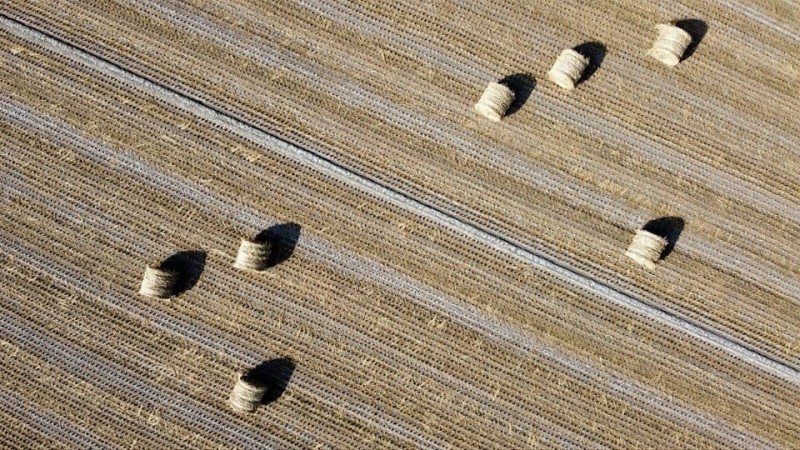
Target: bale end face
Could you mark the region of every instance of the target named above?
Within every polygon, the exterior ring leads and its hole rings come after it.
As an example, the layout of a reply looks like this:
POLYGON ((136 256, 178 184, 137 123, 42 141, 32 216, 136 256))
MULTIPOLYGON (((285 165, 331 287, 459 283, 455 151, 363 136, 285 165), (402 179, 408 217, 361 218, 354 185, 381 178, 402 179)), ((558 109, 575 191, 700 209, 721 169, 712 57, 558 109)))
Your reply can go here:
POLYGON ((584 71, 589 64, 589 59, 573 49, 564 49, 561 53, 551 69, 548 73, 548 78, 560 87, 567 90, 573 90, 584 71))
POLYGON ((477 112, 483 116, 493 121, 500 121, 515 99, 515 93, 507 86, 501 83, 491 82, 487 87, 480 99, 474 107, 477 112))
POLYGON ((261 383, 259 383, 249 377, 247 373, 238 375, 238 380, 231 393, 228 400, 228 404, 233 411, 241 413, 252 413, 256 411, 269 387, 261 383))
POLYGON ((163 269, 160 265, 148 265, 145 270, 139 291, 139 295, 155 298, 168 298, 172 296, 177 282, 177 272, 170 270, 163 269))
POLYGON ((660 258, 662 253, 667 245, 667 239, 644 230, 638 230, 625 254, 628 257, 650 270, 654 270, 657 262, 660 258))
POLYGON ((648 54, 669 67, 673 67, 679 64, 686 50, 692 42, 692 37, 688 32, 679 27, 669 24, 660 24, 655 27, 658 32, 658 36, 648 54))
POLYGON ((268 267, 271 248, 270 242, 263 242, 245 238, 241 242, 234 265, 234 267, 241 270, 258 271, 264 270, 268 267))

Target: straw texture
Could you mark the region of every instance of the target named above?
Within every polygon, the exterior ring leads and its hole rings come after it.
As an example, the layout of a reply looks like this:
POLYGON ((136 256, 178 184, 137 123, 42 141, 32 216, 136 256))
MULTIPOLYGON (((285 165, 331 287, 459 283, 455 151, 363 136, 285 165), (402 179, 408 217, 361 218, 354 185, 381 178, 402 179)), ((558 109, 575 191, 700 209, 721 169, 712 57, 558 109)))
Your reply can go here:
POLYGON ((667 245, 667 241, 662 237, 644 230, 638 230, 634 236, 632 241, 625 254, 639 264, 651 270, 655 269, 656 263, 660 258, 667 245))
POLYGON ((154 266, 148 265, 145 270, 139 291, 139 294, 150 297, 159 298, 167 298, 173 295, 175 286, 177 279, 177 273, 173 271, 161 269, 158 265, 154 266))
POLYGON ((270 254, 270 243, 245 238, 241 240, 239 249, 234 263, 234 267, 244 270, 259 271, 267 268, 270 254))
POLYGON ((256 383, 248 377, 246 373, 239 376, 235 385, 231 393, 228 401, 230 406, 234 411, 242 413, 252 413, 258 408, 268 388, 266 385, 261 385, 256 383))
POLYGON ((589 59, 572 49, 564 49, 561 53, 551 69, 548 73, 548 78, 560 87, 567 90, 574 89, 575 85, 581 77, 589 63, 589 59))
POLYGON ((678 65, 685 51, 691 43, 691 35, 686 31, 676 26, 667 24, 660 24, 656 26, 658 36, 649 52, 649 54, 664 64, 671 67, 678 65))
POLYGON ((493 82, 488 84, 483 94, 475 106, 475 110, 483 116, 493 121, 500 121, 514 100, 515 96, 513 92, 508 86, 498 83, 493 82))
POLYGON ((256 448, 793 448, 800 439, 800 229, 797 145, 800 140, 798 74, 787 61, 797 60, 798 27, 790 7, 770 2, 612 2, 474 1, 458 7, 424 2, 276 1, 119 1, 73 2, 8 0, 0 8, 0 190, 0 380, 0 447, 256 448), (595 72, 567 97, 550 83, 528 83, 499 128, 470 110, 488 80, 523 73, 541 81, 562 45, 590 37, 609 49, 595 72), (166 303, 137 295, 144 261, 166 249, 206 250, 205 268, 193 287, 166 303), (281 395, 249 414, 236 414, 227 406, 236 370, 285 356, 297 364, 281 395), (263 275, 248 276, 234 267, 239 243, 231 239, 286 222, 301 225, 294 250, 263 275), (652 38, 653 18, 690 15, 704 19, 708 32, 685 51, 680 70, 663 70, 643 56, 652 38), (642 219, 679 214, 686 224, 672 250, 651 273, 623 255, 642 219))

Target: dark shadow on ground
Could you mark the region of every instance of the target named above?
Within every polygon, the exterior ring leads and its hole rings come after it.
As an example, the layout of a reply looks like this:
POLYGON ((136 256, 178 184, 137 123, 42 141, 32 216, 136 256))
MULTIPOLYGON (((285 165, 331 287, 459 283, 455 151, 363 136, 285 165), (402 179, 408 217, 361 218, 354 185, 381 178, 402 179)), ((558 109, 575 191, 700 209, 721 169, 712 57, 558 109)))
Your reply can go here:
POLYGON ((522 107, 527 101, 535 87, 536 83, 535 78, 529 74, 523 73, 517 73, 506 77, 498 82, 507 86, 514 92, 515 97, 514 101, 510 106, 506 112, 506 116, 513 114, 522 108, 522 107))
POLYGON ((161 269, 173 271, 177 273, 177 279, 174 291, 174 295, 176 296, 194 287, 197 283, 204 270, 206 262, 206 252, 198 250, 193 250, 189 251, 181 251, 174 254, 163 261, 160 265, 161 269))
POLYGON ((649 232, 662 237, 667 240, 667 244, 660 257, 661 260, 665 259, 673 250, 684 228, 685 223, 683 219, 679 217, 669 216, 652 220, 646 224, 642 229, 649 232))
POLYGON ((688 46, 681 59, 683 61, 690 57, 695 51, 704 37, 708 29, 706 22, 698 19, 683 19, 675 22, 675 26, 683 29, 689 33, 692 38, 692 43, 688 46))
POLYGON ((604 44, 596 41, 582 43, 572 49, 584 56, 589 58, 589 63, 582 75, 577 84, 587 81, 601 66, 606 54, 606 48, 604 44))
POLYGON ((293 254, 301 234, 301 226, 295 223, 284 223, 272 226, 260 232, 254 239, 258 242, 269 242, 271 246, 270 255, 268 260, 267 267, 273 267, 289 259, 293 254))
POLYGON ((285 391, 287 387, 295 369, 295 362, 290 358, 283 357, 262 362, 257 366, 247 371, 242 377, 243 380, 257 386, 266 387, 267 391, 261 401, 261 404, 266 405, 276 401, 285 391))

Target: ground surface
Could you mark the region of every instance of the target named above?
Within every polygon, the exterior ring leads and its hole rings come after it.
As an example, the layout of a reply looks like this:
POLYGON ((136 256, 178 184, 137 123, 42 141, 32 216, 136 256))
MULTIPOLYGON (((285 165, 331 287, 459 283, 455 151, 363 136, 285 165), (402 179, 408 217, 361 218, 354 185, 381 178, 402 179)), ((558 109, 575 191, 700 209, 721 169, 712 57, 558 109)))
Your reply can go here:
POLYGON ((783 2, 695 2, 515 1, 425 2, 122 0, 74 1, 7 0, 0 4, 0 249, 0 447, 241 448, 494 448, 797 448, 800 444, 800 47, 799 8, 783 2), (275 388, 255 415, 236 415, 224 405, 238 370, 266 362, 276 375, 275 388), (678 67, 669 70, 646 55, 657 23, 679 19, 698 41, 678 67), (171 257, 190 275, 173 299, 155 300, 136 295, 145 264, 171 257), (635 230, 660 217, 652 226, 669 235, 674 247, 651 273, 623 256, 635 230), (578 45, 593 58, 589 73, 574 92, 564 93, 544 77, 559 51, 578 45), (470 109, 487 83, 504 78, 520 97, 502 123, 487 122, 470 109), (278 253, 267 272, 246 274, 231 267, 240 238, 260 234, 276 243, 278 253))

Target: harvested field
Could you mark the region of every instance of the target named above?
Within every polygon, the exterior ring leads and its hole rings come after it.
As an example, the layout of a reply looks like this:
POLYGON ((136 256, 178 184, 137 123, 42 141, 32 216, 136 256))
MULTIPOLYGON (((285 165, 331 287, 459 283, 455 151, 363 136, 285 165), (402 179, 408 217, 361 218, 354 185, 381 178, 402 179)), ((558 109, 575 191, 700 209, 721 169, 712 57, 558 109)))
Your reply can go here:
POLYGON ((473 1, 458 7, 420 2, 258 1, 8 1, 0 7, 1 266, 0 367, 0 446, 170 448, 795 448, 800 440, 800 161, 798 11, 776 2, 619 2, 506 2, 473 1), (265 362, 283 378, 253 414, 234 413, 226 405, 238 372, 265 362), (694 17, 692 32, 702 40, 671 70, 645 55, 656 36, 655 23, 694 17), (650 272, 624 256, 636 230, 663 216, 672 234, 669 254, 650 272), (568 93, 545 78, 560 50, 591 41, 594 54, 587 77, 568 93), (501 123, 489 122, 471 109, 488 83, 513 75, 518 98, 501 123), (137 295, 146 266, 166 259, 184 268, 186 279, 169 300, 137 295), (233 267, 241 240, 258 236, 275 242, 266 270, 243 271, 233 267))

